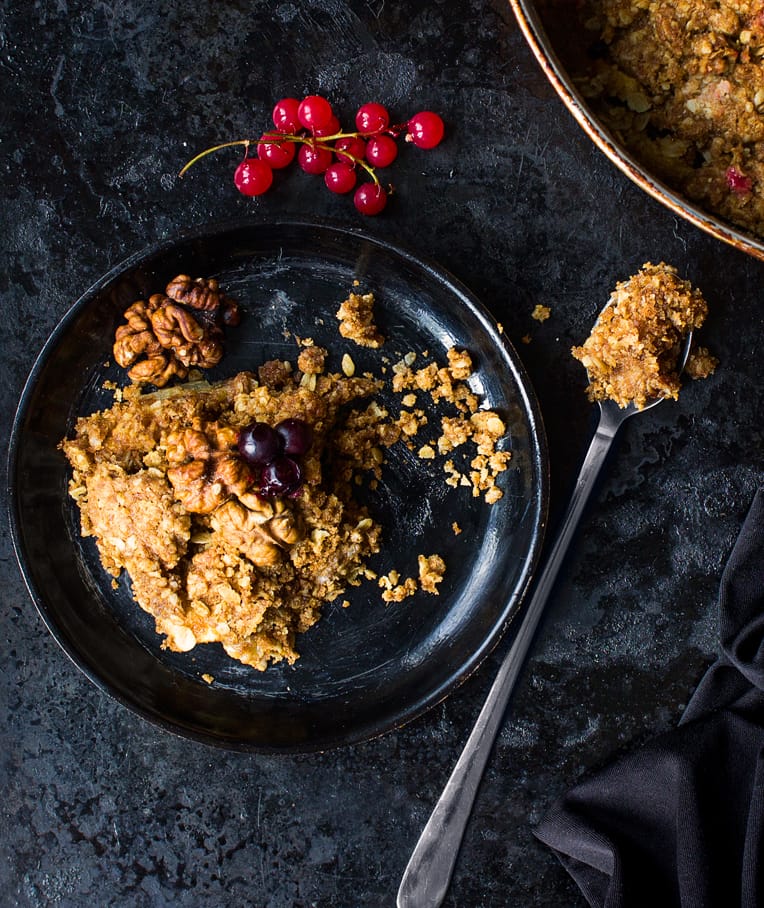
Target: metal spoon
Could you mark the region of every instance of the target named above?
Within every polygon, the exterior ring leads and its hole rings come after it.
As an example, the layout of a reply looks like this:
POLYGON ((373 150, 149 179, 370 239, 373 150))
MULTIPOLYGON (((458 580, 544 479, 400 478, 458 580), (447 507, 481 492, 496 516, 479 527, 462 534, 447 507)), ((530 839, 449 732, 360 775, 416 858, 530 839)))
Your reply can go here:
MULTIPOLYGON (((632 404, 622 409, 612 400, 599 401, 600 415, 596 431, 584 460, 567 510, 545 567, 541 573, 513 644, 502 664, 464 749, 425 827, 406 867, 397 895, 397 908, 438 908, 447 892, 464 833, 482 776, 509 700, 532 642, 545 606, 574 532, 617 431, 625 420, 654 406, 664 398, 651 399, 640 411, 632 404)), ((678 370, 684 369, 692 344, 692 331, 690 331, 680 352, 678 370)))

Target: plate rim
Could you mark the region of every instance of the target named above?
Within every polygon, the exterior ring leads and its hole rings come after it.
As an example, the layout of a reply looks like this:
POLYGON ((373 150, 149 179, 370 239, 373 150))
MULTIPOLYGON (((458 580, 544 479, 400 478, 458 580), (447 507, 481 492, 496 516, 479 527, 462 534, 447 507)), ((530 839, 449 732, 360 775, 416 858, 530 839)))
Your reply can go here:
POLYGON ((327 219, 245 217, 205 223, 177 231, 122 258, 90 285, 59 319, 34 360, 19 397, 11 428, 6 461, 7 506, 12 547, 25 587, 43 624, 66 656, 97 689, 155 727, 181 738, 224 750, 268 754, 321 752, 372 740, 411 723, 456 691, 485 661, 504 636, 522 608, 541 556, 548 519, 550 488, 550 465, 546 433, 538 399, 526 368, 516 350, 480 298, 446 267, 406 246, 370 234, 361 228, 342 226, 327 219), (226 233, 266 228, 315 230, 364 243, 406 261, 456 292, 468 307, 514 368, 523 408, 532 435, 533 471, 538 479, 536 517, 530 550, 524 562, 522 574, 511 596, 501 604, 501 614, 479 647, 439 685, 422 698, 418 696, 408 709, 382 726, 363 724, 353 732, 344 731, 331 741, 272 746, 218 736, 187 728, 141 706, 105 681, 59 626, 34 580, 25 548, 16 479, 22 431, 40 374, 73 321, 104 288, 132 269, 179 246, 226 233))

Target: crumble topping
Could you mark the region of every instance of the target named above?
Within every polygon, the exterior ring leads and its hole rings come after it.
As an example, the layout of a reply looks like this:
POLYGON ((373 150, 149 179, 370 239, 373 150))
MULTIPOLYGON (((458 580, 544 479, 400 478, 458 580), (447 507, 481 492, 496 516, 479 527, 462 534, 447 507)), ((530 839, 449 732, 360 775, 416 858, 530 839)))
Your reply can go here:
MULTIPOLYGON (((656 265, 647 262, 636 275, 617 285, 584 345, 572 348, 572 355, 584 365, 589 375, 587 394, 590 400, 612 399, 622 408, 632 404, 641 409, 654 398, 677 398, 681 385, 678 362, 684 339, 688 332, 701 326, 707 316, 707 304, 700 291, 692 288, 691 283, 678 277, 676 269, 664 263, 656 265)), ((707 351, 696 360, 695 372, 698 377, 711 360, 707 351)))
POLYGON ((442 580, 445 573, 446 567, 442 557, 436 554, 429 556, 420 554, 417 559, 418 567, 418 578, 408 577, 401 582, 401 574, 396 570, 392 570, 378 579, 378 584, 383 590, 382 597, 385 602, 399 602, 414 595, 418 589, 433 595, 439 595, 437 587, 442 580))
POLYGON ((700 346, 692 350, 685 366, 685 373, 692 379, 701 379, 706 378, 713 374, 719 362, 717 358, 705 347, 700 346))
POLYGON ((251 373, 242 373, 220 384, 174 388, 165 395, 133 393, 109 409, 78 419, 74 437, 61 445, 73 468, 70 490, 80 505, 83 536, 94 536, 105 569, 115 577, 127 570, 137 603, 153 616, 167 648, 186 652, 198 643, 217 641, 233 657, 261 671, 272 661, 297 659, 294 638, 318 620, 322 603, 338 597, 348 585, 360 584, 367 556, 379 550, 380 527, 352 497, 351 476, 364 465, 352 444, 338 450, 330 447, 330 431, 354 431, 343 419, 345 408, 374 394, 380 388, 377 380, 322 374, 314 391, 302 386, 295 373, 277 391, 259 383, 251 373), (313 428, 314 441, 304 460, 304 485, 295 499, 263 500, 243 481, 226 485, 205 459, 211 436, 229 439, 223 457, 242 465, 232 442, 240 428, 255 420, 273 424, 285 418, 301 418, 313 428), (336 467, 326 472, 324 457, 332 457, 336 467), (173 473, 180 461, 186 473, 173 473))
POLYGON ((418 557, 419 579, 419 584, 421 589, 434 595, 438 595, 437 585, 442 581, 446 568, 445 563, 441 557, 436 554, 429 556, 420 555, 418 557))

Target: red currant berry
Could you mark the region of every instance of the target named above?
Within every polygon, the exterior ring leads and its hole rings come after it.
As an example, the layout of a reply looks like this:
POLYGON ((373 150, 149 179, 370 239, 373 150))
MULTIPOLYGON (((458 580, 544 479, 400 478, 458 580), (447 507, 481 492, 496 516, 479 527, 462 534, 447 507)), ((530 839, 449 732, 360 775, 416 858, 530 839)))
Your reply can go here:
POLYGON ((298 115, 300 124, 307 129, 313 130, 323 128, 329 124, 333 116, 333 112, 330 103, 324 98, 320 96, 314 95, 305 97, 299 104, 298 115))
POLYGON ((386 108, 382 105, 374 102, 370 102, 361 106, 357 112, 355 120, 358 131, 367 134, 379 132, 387 127, 389 123, 389 114, 386 108))
POLYGON ((268 424, 261 422, 254 422, 240 430, 237 440, 238 450, 244 460, 253 465, 263 466, 271 462, 279 456, 284 450, 284 437, 268 424))
POLYGON ((334 114, 326 125, 322 127, 316 127, 312 129, 313 135, 317 138, 321 138, 339 133, 341 129, 339 121, 335 115, 334 114))
POLYGON ((324 175, 324 178, 327 188, 334 193, 343 194, 351 191, 354 187, 356 183, 356 174, 352 165, 342 162, 336 162, 328 167, 324 175))
POLYGON ((362 214, 372 216, 381 212, 386 207, 388 195, 380 185, 369 182, 361 184, 356 190, 354 196, 354 204, 357 210, 362 214))
POLYGON ((248 157, 240 163, 235 172, 234 181, 237 189, 243 194, 250 197, 260 195, 266 192, 272 184, 273 176, 271 167, 265 162, 258 158, 248 157))
POLYGON ((283 132, 294 133, 300 130, 300 123, 298 112, 300 102, 294 98, 283 98, 275 105, 272 116, 273 122, 276 128, 283 132))
POLYGON ((731 191, 742 195, 750 192, 753 184, 751 179, 733 166, 726 170, 725 177, 728 185, 731 191))
POLYGON ((389 136, 385 135, 370 137, 366 147, 366 158, 368 162, 374 166, 382 168, 389 166, 396 159, 398 152, 397 142, 389 136))
POLYGON ((279 496, 293 492, 300 486, 302 479, 302 472, 298 463, 291 458, 284 456, 276 459, 262 469, 260 494, 267 496, 279 496))
POLYGON ((444 122, 438 114, 428 111, 423 111, 414 115, 407 123, 408 133, 406 138, 415 144, 418 148, 430 149, 438 145, 444 136, 444 122))
POLYGON ((284 453, 289 456, 300 456, 306 453, 311 446, 313 434, 310 426, 299 418, 287 418, 276 425, 273 430, 282 438, 284 446, 284 453))
POLYGON ((332 152, 327 148, 318 146, 303 144, 300 148, 297 155, 299 166, 307 173, 315 175, 319 175, 325 172, 332 162, 333 158, 332 152))
POLYGON ((259 159, 268 163, 271 168, 276 169, 286 168, 294 159, 296 152, 295 143, 287 141, 282 142, 272 141, 275 137, 274 134, 266 134, 261 139, 257 146, 257 154, 259 159))
POLYGON ((366 144, 360 137, 350 136, 338 139, 334 146, 337 159, 346 163, 353 164, 353 159, 359 160, 363 160, 365 156, 366 144), (341 154, 345 152, 348 154, 341 154))

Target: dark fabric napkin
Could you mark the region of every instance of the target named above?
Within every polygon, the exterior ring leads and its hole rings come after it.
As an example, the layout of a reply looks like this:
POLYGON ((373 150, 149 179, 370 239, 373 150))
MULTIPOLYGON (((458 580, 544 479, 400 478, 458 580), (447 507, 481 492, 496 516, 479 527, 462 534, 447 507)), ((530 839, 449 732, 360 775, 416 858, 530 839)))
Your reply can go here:
POLYGON ((758 491, 722 576, 719 599, 721 656, 704 675, 677 728, 585 780, 566 794, 534 832, 541 841, 553 848, 592 906, 607 908, 737 908, 764 908, 764 489, 758 491))

